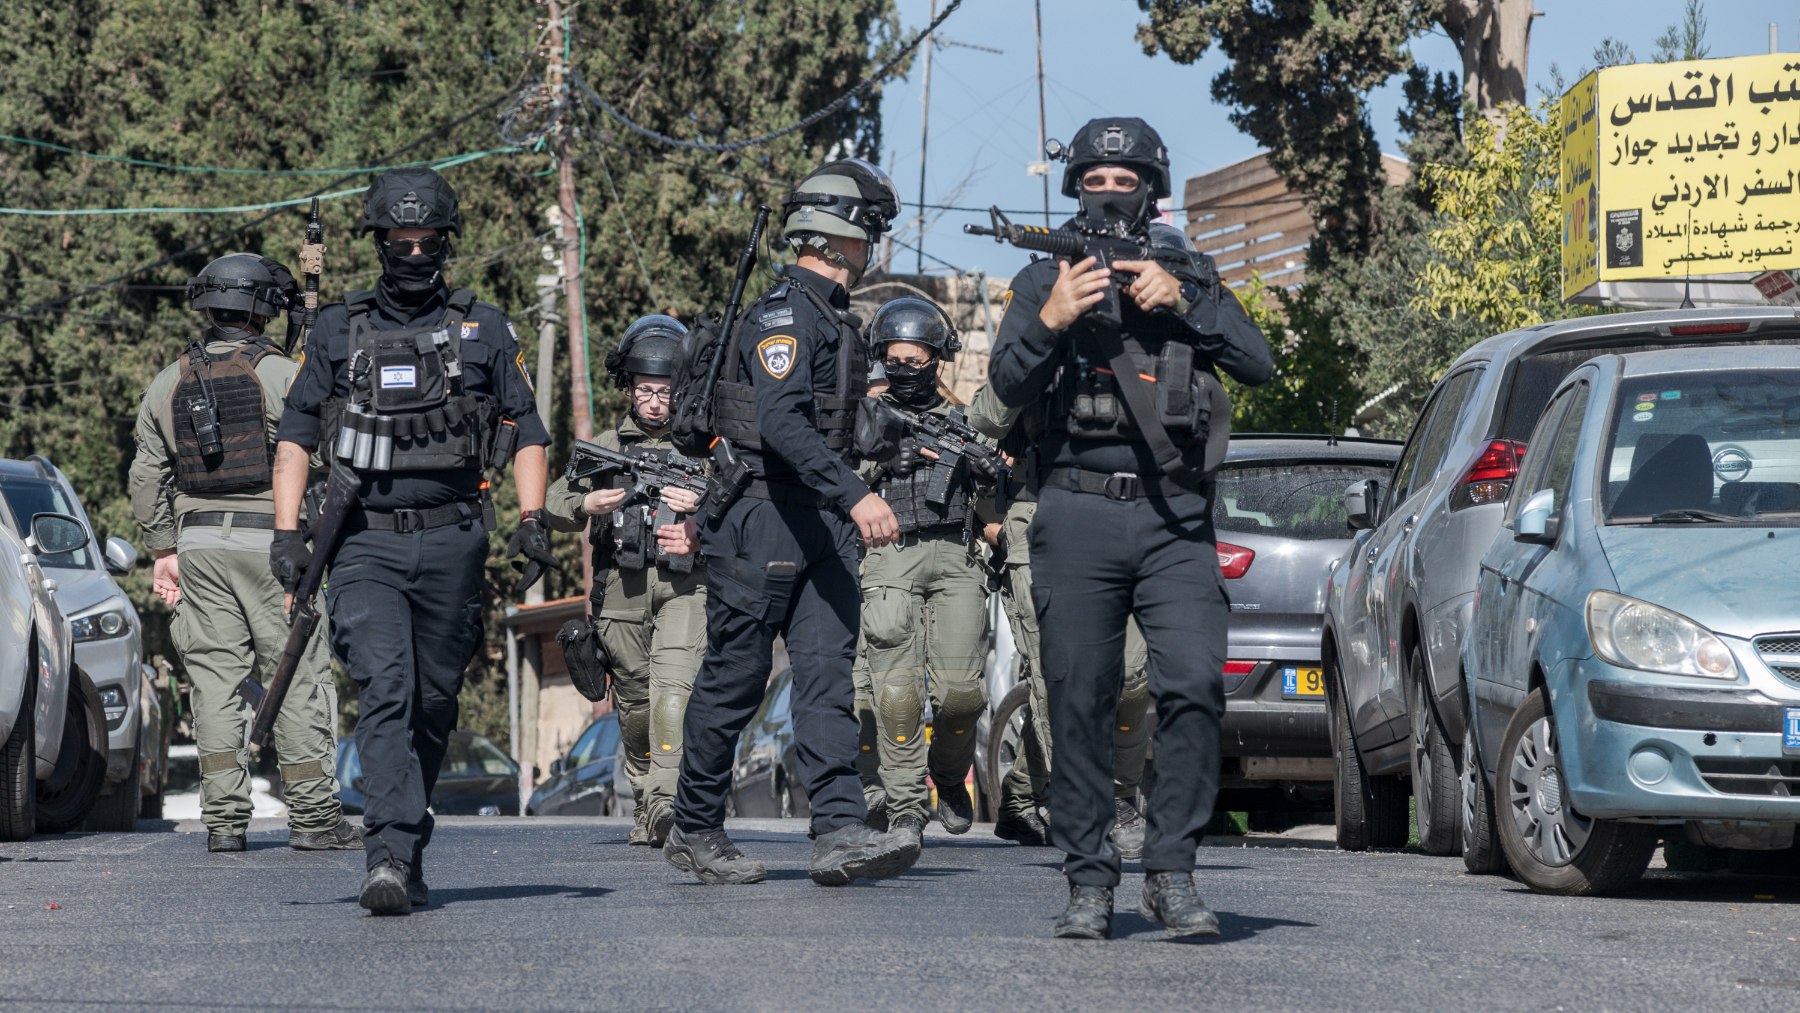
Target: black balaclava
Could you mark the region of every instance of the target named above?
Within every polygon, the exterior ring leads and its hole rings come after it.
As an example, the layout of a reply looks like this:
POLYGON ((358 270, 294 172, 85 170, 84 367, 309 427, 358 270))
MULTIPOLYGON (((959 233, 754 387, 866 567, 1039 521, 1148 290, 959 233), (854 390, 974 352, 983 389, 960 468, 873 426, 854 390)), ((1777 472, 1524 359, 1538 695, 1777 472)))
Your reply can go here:
POLYGON ((417 305, 425 301, 442 286, 442 273, 450 252, 448 239, 437 254, 392 255, 384 246, 378 247, 383 273, 383 281, 396 301, 404 305, 417 305))
POLYGON ((1138 187, 1128 192, 1112 190, 1096 191, 1080 190, 1078 197, 1083 217, 1092 225, 1119 235, 1143 235, 1153 209, 1148 186, 1140 179, 1138 187))
POLYGON ((888 385, 887 395, 897 402, 911 408, 922 409, 934 407, 941 401, 937 386, 939 361, 934 358, 930 363, 921 366, 886 364, 885 368, 888 385))

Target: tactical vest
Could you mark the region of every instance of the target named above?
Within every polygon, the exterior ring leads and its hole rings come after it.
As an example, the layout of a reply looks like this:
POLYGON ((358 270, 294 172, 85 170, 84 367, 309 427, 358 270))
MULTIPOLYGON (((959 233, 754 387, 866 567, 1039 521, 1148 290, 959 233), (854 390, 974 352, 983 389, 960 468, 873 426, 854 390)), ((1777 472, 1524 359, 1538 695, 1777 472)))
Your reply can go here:
MULTIPOLYGON (((848 460, 854 459, 853 432, 857 405, 868 393, 867 363, 856 327, 847 320, 848 312, 838 310, 805 286, 784 281, 756 305, 761 306, 785 300, 795 289, 805 294, 822 314, 839 325, 839 345, 834 396, 816 396, 814 424, 828 448, 848 460)), ((757 420, 754 388, 740 358, 732 367, 732 380, 721 378, 715 397, 715 423, 717 434, 739 447, 761 452, 763 448, 757 420)))
POLYGON ((262 386, 254 370, 261 359, 276 352, 272 344, 254 341, 216 358, 206 352, 204 335, 188 347, 171 403, 176 453, 175 482, 183 493, 198 494, 268 489, 272 478, 273 448, 268 438, 262 386))
MULTIPOLYGON (((1056 376, 1054 396, 1047 401, 1049 425, 1059 425, 1073 438, 1141 441, 1144 437, 1131 418, 1114 372, 1105 361, 1095 361, 1083 353, 1091 348, 1078 336, 1056 376)), ((1158 417, 1175 446, 1185 448, 1206 441, 1210 411, 1205 381, 1212 378, 1203 368, 1195 369, 1195 347, 1179 339, 1166 339, 1155 354, 1131 355, 1140 376, 1153 380, 1154 402, 1158 417)))
POLYGON ((966 475, 952 484, 948 502, 941 506, 929 503, 925 497, 935 462, 923 459, 917 468, 905 475, 888 473, 877 483, 875 489, 888 503, 903 534, 959 529, 966 533, 972 531, 973 509, 969 488, 970 482, 966 475))
POLYGON ((492 458, 488 444, 499 420, 497 404, 488 397, 464 392, 460 332, 476 298, 470 290, 458 289, 451 293, 444 316, 438 324, 386 330, 373 326, 374 292, 366 293, 347 303, 350 324, 349 401, 343 408, 336 454, 359 470, 373 473, 448 470, 481 470, 492 458))

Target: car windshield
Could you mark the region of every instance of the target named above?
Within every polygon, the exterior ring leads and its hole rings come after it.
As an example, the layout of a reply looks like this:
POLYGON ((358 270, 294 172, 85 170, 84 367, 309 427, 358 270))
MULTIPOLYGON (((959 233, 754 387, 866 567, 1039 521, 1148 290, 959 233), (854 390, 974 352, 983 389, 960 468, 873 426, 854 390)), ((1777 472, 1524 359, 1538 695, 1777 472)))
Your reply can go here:
MULTIPOLYGON (((56 484, 40 479, 14 478, 0 479, 0 494, 16 520, 21 533, 29 534, 32 518, 39 513, 59 513, 75 515, 74 507, 56 484)), ((38 556, 40 564, 48 568, 71 569, 93 569, 92 558, 87 546, 67 552, 38 556)))
POLYGON ((1217 473, 1217 489, 1214 501, 1214 526, 1220 532, 1265 534, 1307 540, 1349 537, 1341 498, 1350 484, 1370 478, 1386 483, 1392 467, 1366 462, 1303 462, 1270 460, 1227 464, 1217 473))
POLYGON ((1629 378, 1612 409, 1605 462, 1605 514, 1609 523, 1664 524, 1794 523, 1800 520, 1800 369, 1762 369, 1692 372, 1629 378))
POLYGON ((444 777, 460 776, 514 775, 518 771, 512 760, 489 740, 479 736, 453 736, 448 743, 442 773, 444 777))

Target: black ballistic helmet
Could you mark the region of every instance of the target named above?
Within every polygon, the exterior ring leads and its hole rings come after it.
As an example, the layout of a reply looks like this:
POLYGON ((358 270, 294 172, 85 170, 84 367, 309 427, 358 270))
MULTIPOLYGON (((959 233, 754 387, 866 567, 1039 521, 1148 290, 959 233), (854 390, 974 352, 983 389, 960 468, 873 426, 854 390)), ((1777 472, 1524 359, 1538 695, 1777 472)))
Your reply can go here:
POLYGON ((186 293, 191 308, 202 311, 235 311, 270 319, 296 305, 300 290, 292 274, 277 261, 248 253, 234 253, 214 260, 188 282, 186 293))
POLYGON ((428 168, 391 169, 378 177, 364 194, 361 233, 399 228, 435 229, 448 234, 460 233, 461 222, 456 191, 435 171, 428 168))
POLYGON ((607 355, 604 366, 617 388, 624 389, 630 384, 632 375, 655 376, 673 376, 681 340, 688 332, 684 324, 669 315, 654 314, 641 317, 628 326, 620 340, 619 346, 607 355))
POLYGON ((896 341, 912 342, 932 348, 940 360, 950 362, 963 346, 947 314, 931 300, 916 296, 902 296, 882 304, 874 314, 868 327, 868 342, 878 361, 881 353, 887 344, 896 341))
POLYGON ((1078 197, 1080 178, 1093 166, 1110 164, 1127 166, 1138 171, 1150 188, 1151 202, 1171 196, 1167 150, 1157 132, 1144 121, 1135 117, 1109 117, 1091 120, 1080 128, 1068 146, 1046 144, 1051 157, 1067 160, 1061 191, 1065 197, 1078 197))
POLYGON ((811 233, 866 240, 872 244, 888 230, 900 211, 897 189, 884 171, 861 158, 842 158, 826 163, 810 174, 782 200, 783 238, 789 239, 797 234, 811 233))

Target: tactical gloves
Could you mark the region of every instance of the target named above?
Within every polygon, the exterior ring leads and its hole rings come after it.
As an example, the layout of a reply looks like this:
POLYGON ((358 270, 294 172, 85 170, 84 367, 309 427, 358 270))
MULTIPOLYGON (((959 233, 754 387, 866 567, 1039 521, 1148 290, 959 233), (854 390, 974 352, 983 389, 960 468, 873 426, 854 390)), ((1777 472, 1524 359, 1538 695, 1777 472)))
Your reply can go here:
POLYGON ((513 566, 521 571, 521 575, 513 590, 513 595, 519 595, 539 581, 547 569, 560 567, 551 552, 548 532, 543 523, 544 512, 540 509, 524 512, 518 529, 509 541, 506 552, 509 557, 523 556, 524 560, 515 560, 513 566))
POLYGON ((270 552, 270 563, 271 573, 286 593, 292 594, 297 592, 311 559, 311 552, 307 546, 306 537, 298 530, 275 530, 273 534, 270 552))

